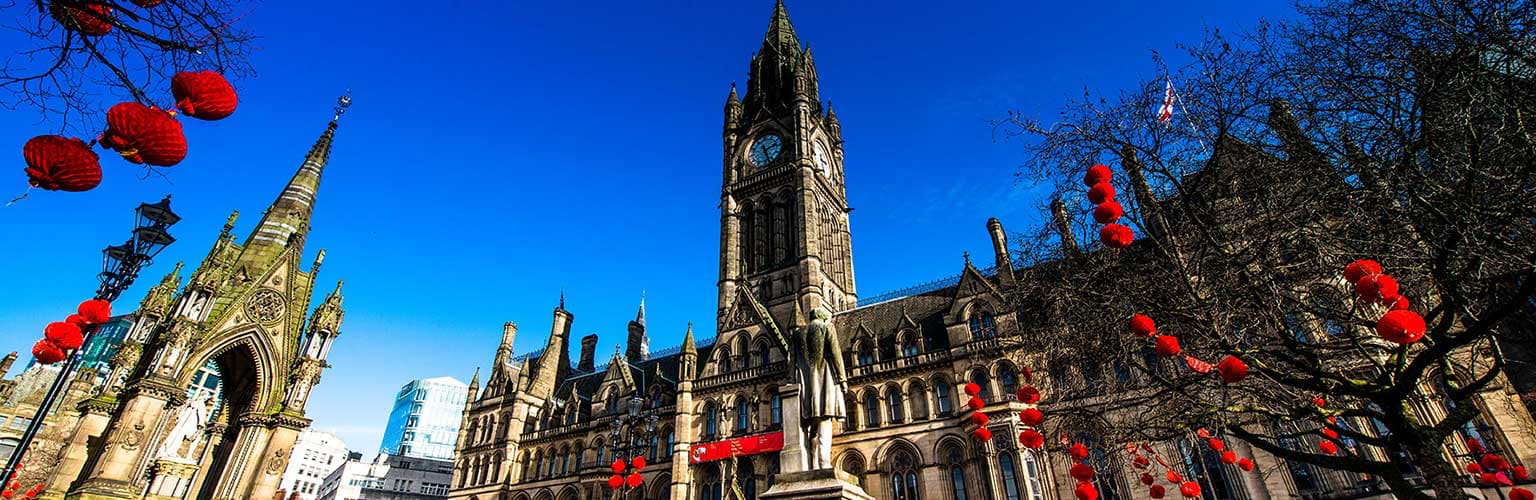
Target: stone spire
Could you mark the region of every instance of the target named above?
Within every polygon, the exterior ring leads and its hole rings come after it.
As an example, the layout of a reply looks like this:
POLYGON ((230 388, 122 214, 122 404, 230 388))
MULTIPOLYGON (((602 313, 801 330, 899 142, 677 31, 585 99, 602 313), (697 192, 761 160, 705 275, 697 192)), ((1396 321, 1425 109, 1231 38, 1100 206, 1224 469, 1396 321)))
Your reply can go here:
POLYGON ((800 42, 797 37, 782 0, 777 0, 768 29, 765 35, 764 43, 765 47, 773 46, 780 47, 790 47, 799 48, 800 42))
MULTIPOLYGON (((790 21, 782 0, 776 3, 762 46, 753 59, 748 81, 748 90, 743 104, 746 117, 756 117, 761 110, 783 111, 794 102, 798 87, 814 101, 816 82, 813 68, 806 60, 806 55, 790 21)), ((819 113, 819 102, 812 105, 819 113)))
POLYGON ((625 352, 626 358, 631 362, 638 362, 648 359, 648 338, 646 330, 645 309, 645 301, 644 290, 641 297, 636 319, 628 323, 627 330, 627 348, 625 352))
POLYGON ((466 402, 466 408, 469 402, 475 401, 479 391, 480 383, 480 368, 477 367, 472 377, 472 379, 468 387, 466 402))
POLYGON ((168 310, 181 283, 179 275, 184 266, 184 262, 178 261, 173 269, 162 278, 161 282, 149 290, 141 301, 138 313, 142 315, 148 315, 163 316, 168 310))
POLYGON ((688 322, 687 328, 683 345, 681 349, 683 353, 693 354, 697 353, 693 332, 692 323, 688 322))
POLYGON ((511 375, 508 371, 512 369, 511 360, 513 353, 513 346, 518 328, 515 322, 504 322, 502 338, 497 350, 490 378, 489 387, 501 387, 507 384, 511 375))
POLYGON ((692 323, 689 321, 681 350, 679 376, 682 382, 691 382, 696 376, 697 351, 693 334, 692 323))
POLYGON ((297 171, 275 201, 269 206, 259 223, 242 246, 242 253, 238 263, 254 274, 263 271, 274 261, 276 257, 291 246, 300 252, 308 231, 323 171, 328 162, 334 136, 341 115, 350 104, 350 96, 339 97, 335 116, 315 142, 297 171))
POLYGON ((733 80, 724 110, 725 116, 725 128, 729 129, 735 127, 741 118, 742 112, 742 103, 739 99, 735 82, 733 80))

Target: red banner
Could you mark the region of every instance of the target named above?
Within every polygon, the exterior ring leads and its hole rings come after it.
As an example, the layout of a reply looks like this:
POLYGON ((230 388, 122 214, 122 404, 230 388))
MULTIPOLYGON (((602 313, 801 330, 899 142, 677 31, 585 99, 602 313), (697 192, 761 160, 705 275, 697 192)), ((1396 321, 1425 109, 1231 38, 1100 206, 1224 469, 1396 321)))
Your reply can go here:
POLYGON ((778 451, 784 447, 784 436, 782 431, 732 439, 724 441, 697 444, 692 446, 689 455, 690 463, 696 464, 740 456, 746 456, 778 451))

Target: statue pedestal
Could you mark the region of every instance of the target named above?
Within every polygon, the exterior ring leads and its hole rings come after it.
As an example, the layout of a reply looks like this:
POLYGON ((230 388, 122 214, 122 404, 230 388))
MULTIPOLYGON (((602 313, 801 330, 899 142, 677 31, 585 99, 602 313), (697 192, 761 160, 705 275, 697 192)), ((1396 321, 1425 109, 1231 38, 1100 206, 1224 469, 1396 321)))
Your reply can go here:
POLYGON ((800 392, 799 386, 794 384, 786 384, 779 389, 782 412, 782 427, 784 435, 784 446, 780 452, 780 475, 803 472, 807 470, 807 451, 804 447, 804 441, 798 397, 800 392))
POLYGON ((153 499, 180 499, 185 496, 191 485, 191 481, 198 469, 198 465, 190 460, 171 458, 173 459, 159 459, 155 461, 150 470, 152 475, 150 486, 144 498, 153 499))
POLYGON ((874 500, 864 490, 852 482, 852 478, 845 473, 835 469, 818 470, 790 473, 782 473, 775 476, 775 484, 759 496, 762 500, 874 500))

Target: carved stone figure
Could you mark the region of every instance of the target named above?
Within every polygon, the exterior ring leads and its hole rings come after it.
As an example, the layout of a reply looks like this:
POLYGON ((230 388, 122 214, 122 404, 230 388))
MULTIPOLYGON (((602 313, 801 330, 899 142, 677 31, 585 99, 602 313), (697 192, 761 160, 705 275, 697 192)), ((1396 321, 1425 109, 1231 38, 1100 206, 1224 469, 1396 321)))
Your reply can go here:
POLYGON ((192 452, 208 419, 210 407, 210 395, 206 393, 199 393, 196 397, 186 402, 177 413, 175 425, 162 442, 157 454, 157 458, 168 459, 188 459, 188 455, 192 452))

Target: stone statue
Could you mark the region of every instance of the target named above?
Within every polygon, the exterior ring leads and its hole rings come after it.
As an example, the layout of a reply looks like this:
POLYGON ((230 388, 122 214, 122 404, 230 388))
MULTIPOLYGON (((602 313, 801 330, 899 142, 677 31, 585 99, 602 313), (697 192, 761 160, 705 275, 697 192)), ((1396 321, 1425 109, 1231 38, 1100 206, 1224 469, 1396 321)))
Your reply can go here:
POLYGON ((834 468, 831 456, 833 432, 833 421, 846 418, 846 396, 847 374, 842 360, 840 344, 835 328, 830 320, 831 312, 820 306, 812 311, 813 320, 803 331, 792 333, 793 340, 797 343, 792 351, 795 380, 800 386, 801 423, 805 436, 809 471, 834 468))
POLYGON ((192 452, 203 428, 207 422, 211 406, 210 393, 200 393, 192 399, 186 402, 177 413, 175 426, 168 432, 157 453, 157 458, 164 459, 182 460, 189 459, 188 455, 192 452), (185 446, 186 452, 182 451, 185 446))

